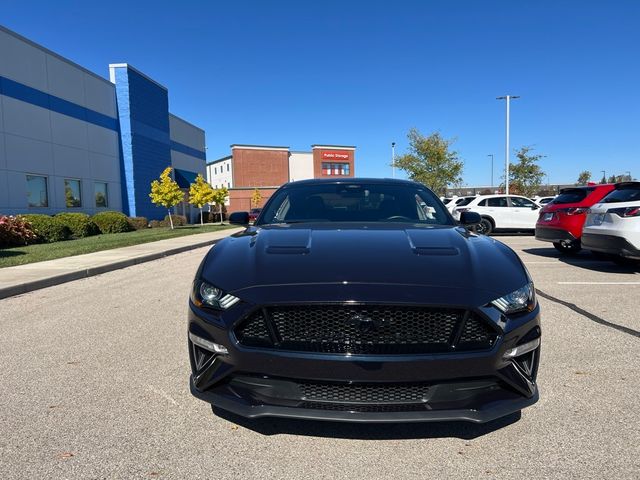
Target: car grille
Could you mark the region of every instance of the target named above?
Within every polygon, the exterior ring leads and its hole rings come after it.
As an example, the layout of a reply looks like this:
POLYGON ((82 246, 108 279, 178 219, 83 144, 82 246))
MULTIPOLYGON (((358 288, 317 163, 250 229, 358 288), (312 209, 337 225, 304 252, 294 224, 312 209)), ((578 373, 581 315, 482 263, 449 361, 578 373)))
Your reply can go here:
POLYGON ((497 338, 497 332, 484 320, 474 313, 459 309, 402 306, 340 305, 307 305, 303 306, 285 306, 264 308, 253 312, 234 331, 240 344, 250 347, 259 347, 290 351, 338 354, 379 354, 383 355, 433 353, 490 349, 497 338))
POLYGON ((417 403, 425 403, 429 386, 423 383, 397 384, 340 384, 313 382, 298 383, 303 400, 310 402, 360 403, 392 403, 396 404, 417 403))

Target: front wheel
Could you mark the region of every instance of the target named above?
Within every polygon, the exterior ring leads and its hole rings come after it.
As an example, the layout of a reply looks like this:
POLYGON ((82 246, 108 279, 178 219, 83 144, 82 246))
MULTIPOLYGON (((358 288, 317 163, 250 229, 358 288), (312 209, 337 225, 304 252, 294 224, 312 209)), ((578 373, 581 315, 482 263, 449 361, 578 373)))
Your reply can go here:
POLYGON ((567 254, 573 254, 578 253, 581 249, 581 245, 579 240, 570 241, 566 240, 561 242, 554 242, 553 245, 559 252, 567 254))
POLYGON ((488 219, 486 218, 482 218, 480 223, 475 227, 475 230, 477 234, 485 235, 489 235, 492 231, 493 230, 493 226, 492 222, 488 219))

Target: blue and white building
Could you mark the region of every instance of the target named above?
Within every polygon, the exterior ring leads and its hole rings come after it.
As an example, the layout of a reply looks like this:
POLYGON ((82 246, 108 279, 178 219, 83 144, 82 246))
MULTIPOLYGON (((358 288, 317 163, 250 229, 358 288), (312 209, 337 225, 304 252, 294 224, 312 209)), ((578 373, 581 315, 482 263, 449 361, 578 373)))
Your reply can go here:
MULTIPOLYGON (((144 216, 150 219, 162 219, 167 211, 152 204, 149 197, 150 184, 168 165, 173 167, 175 180, 186 190, 198 174, 206 175, 205 131, 169 112, 169 96, 166 88, 128 64, 110 64, 108 80, 5 28, 0 25, 0 214, 40 213, 51 214, 65 211, 93 213, 103 210, 118 210, 130 216, 144 216)), ((193 220, 197 212, 185 202, 175 210, 193 220)))

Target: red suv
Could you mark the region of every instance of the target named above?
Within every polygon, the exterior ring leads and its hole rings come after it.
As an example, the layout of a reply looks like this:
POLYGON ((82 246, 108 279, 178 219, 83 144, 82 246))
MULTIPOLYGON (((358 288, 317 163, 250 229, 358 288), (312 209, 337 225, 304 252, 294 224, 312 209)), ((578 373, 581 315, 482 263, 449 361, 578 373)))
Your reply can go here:
POLYGON ((582 187, 564 188, 555 199, 541 209, 535 231, 535 236, 537 240, 552 242, 555 248, 562 253, 575 253, 581 250, 581 240, 582 231, 588 209, 598 202, 614 189, 614 184, 599 184, 582 187))

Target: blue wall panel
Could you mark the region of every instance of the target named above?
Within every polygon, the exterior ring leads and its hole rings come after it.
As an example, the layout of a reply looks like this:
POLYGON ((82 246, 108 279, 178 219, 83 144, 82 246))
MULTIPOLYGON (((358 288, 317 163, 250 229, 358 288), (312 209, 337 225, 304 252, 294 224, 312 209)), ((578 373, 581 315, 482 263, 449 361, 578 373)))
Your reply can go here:
POLYGON ((149 198, 150 184, 166 167, 171 165, 169 128, 168 96, 166 90, 129 67, 115 68, 116 90, 121 127, 123 152, 123 166, 127 195, 128 215, 133 216, 144 216, 150 219, 162 219, 167 213, 163 208, 155 206, 149 198))

